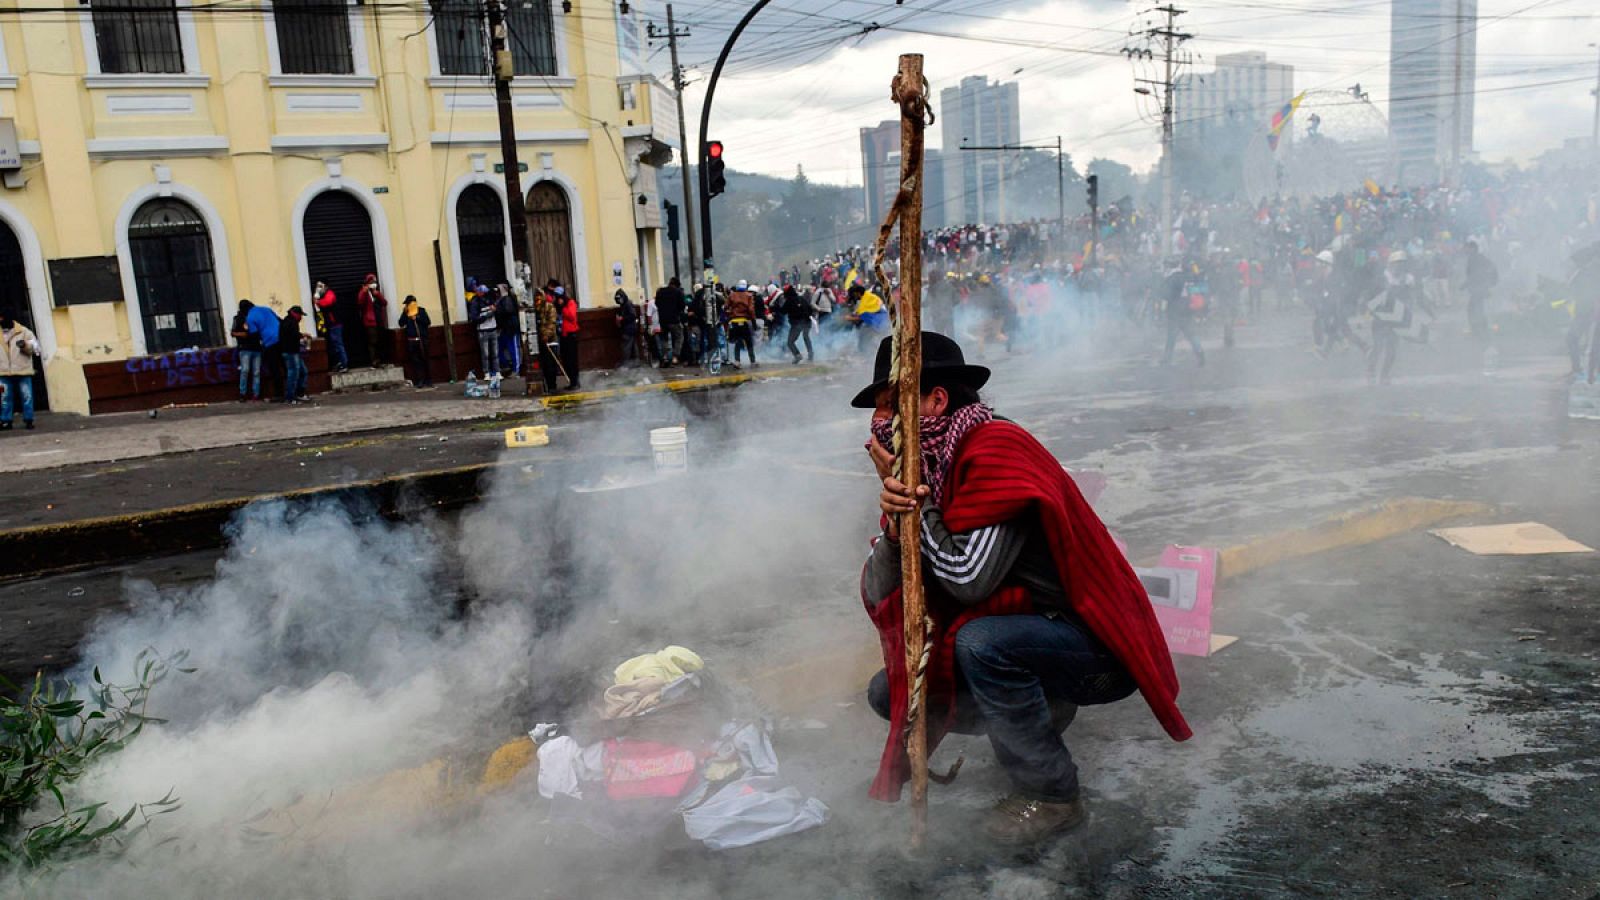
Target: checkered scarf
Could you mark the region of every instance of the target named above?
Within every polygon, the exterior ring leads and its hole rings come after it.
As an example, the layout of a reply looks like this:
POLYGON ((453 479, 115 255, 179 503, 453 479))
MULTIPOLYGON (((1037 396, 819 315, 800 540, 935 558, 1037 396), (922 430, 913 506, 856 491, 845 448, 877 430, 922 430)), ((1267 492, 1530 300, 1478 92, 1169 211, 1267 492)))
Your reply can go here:
MULTIPOLYGON (((992 407, 979 403, 973 403, 946 415, 920 417, 920 439, 924 472, 924 483, 930 488, 930 499, 934 506, 942 506, 942 498, 958 447, 971 430, 994 419, 992 407)), ((893 430, 892 419, 874 419, 871 426, 872 434, 886 448, 893 448, 893 430)))

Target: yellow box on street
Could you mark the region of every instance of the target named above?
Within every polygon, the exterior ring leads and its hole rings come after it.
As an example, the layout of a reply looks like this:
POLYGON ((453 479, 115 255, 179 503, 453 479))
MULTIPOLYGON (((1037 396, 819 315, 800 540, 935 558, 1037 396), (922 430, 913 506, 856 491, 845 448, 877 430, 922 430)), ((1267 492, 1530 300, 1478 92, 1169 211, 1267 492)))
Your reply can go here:
POLYGON ((549 442, 548 425, 537 426, 526 426, 507 429, 505 433, 505 440, 507 448, 522 448, 548 446, 549 442))

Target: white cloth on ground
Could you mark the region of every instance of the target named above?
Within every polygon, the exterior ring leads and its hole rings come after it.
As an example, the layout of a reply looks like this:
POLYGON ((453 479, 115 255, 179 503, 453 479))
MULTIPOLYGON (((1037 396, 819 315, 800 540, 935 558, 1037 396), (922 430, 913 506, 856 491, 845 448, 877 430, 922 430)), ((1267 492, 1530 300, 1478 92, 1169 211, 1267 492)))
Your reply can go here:
POLYGON ((571 736, 561 736, 538 745, 538 787, 540 795, 550 800, 557 796, 565 796, 582 799, 581 783, 600 781, 604 776, 603 744, 597 743, 586 748, 580 746, 571 736))
POLYGON ((738 848, 801 832, 825 824, 829 817, 829 809, 819 799, 803 797, 794 787, 779 787, 776 778, 757 776, 744 778, 727 784, 698 805, 687 808, 681 807, 686 834, 713 850, 738 848))

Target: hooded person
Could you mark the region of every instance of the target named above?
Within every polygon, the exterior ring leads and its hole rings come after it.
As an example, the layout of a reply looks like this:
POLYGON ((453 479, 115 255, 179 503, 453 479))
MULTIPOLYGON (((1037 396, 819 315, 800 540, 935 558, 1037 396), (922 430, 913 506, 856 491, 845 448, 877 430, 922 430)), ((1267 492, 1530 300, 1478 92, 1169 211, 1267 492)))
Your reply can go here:
POLYGON ((639 311, 626 292, 619 287, 614 293, 613 298, 616 308, 616 320, 622 345, 622 358, 624 363, 638 360, 638 339, 639 311))
POLYGON ((1168 736, 1183 741, 1192 734, 1176 704, 1179 686, 1166 642, 1146 591, 1124 555, 1055 456, 1022 427, 997 417, 978 395, 990 374, 986 368, 967 364, 958 343, 943 335, 924 331, 920 434, 925 472, 916 497, 892 475, 891 338, 879 344, 873 382, 855 396, 852 406, 874 410, 867 448, 881 480, 882 533, 875 541, 861 580, 865 608, 878 631, 886 667, 868 685, 868 704, 890 723, 888 738, 870 794, 876 800, 897 801, 910 770, 905 748, 908 684, 900 589, 902 543, 909 538, 922 558, 931 637, 924 702, 930 752, 947 732, 985 733, 1015 790, 990 812, 984 831, 997 842, 1023 845, 1075 826, 1085 819, 1077 769, 1061 734, 1080 706, 1112 703, 1140 692, 1168 736), (900 513, 919 511, 920 534, 903 537, 897 529, 900 513))
POLYGON ((387 299, 379 288, 377 276, 369 272, 357 296, 357 304, 364 332, 369 365, 374 368, 379 367, 384 361, 388 342, 387 313, 387 299))
POLYGON ((562 368, 568 380, 568 390, 577 390, 581 388, 579 373, 579 356, 580 336, 579 307, 576 299, 567 295, 565 287, 558 283, 551 288, 560 314, 559 331, 559 341, 562 368))
POLYGON ((305 399, 308 373, 303 357, 306 342, 300 327, 305 315, 301 306, 296 305, 289 308, 280 322, 277 345, 284 372, 284 380, 282 400, 287 403, 300 403, 305 399))

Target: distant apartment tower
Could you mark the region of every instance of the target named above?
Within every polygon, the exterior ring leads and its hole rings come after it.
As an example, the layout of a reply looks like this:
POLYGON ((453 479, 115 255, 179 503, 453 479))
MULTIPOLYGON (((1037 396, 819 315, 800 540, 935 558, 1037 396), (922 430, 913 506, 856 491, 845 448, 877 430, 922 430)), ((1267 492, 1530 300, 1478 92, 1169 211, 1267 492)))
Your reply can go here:
POLYGON ((898 120, 887 120, 874 127, 860 129, 860 136, 863 170, 864 202, 868 223, 879 223, 886 215, 898 186, 898 156, 900 148, 900 124, 898 120), (889 163, 892 155, 896 161, 892 167, 889 163))
MULTIPOLYGON (((941 151, 937 149, 924 149, 922 230, 936 230, 946 227, 944 162, 941 151)), ((887 157, 886 173, 884 177, 888 192, 881 211, 869 220, 875 227, 881 224, 898 190, 901 155, 898 145, 887 157)))
MULTIPOLYGON (((1294 97, 1294 71, 1292 66, 1268 61, 1266 54, 1257 50, 1215 56, 1215 71, 1179 75, 1174 93, 1174 131, 1179 139, 1205 139, 1208 133, 1223 130, 1266 128, 1275 113, 1294 97)), ((1282 141, 1292 140, 1292 132, 1286 129, 1282 141)))
POLYGON ((1477 0, 1392 0, 1389 75, 1389 123, 1398 180, 1407 187, 1455 177, 1460 165, 1472 157, 1473 136, 1477 0))
POLYGON ((1017 83, 992 83, 984 76, 971 76, 941 92, 939 119, 941 128, 944 186, 943 221, 949 224, 994 223, 1007 219, 1005 175, 1017 156, 1016 152, 996 151, 961 151, 962 145, 995 147, 1019 144, 1021 140, 1019 92, 1017 83))

